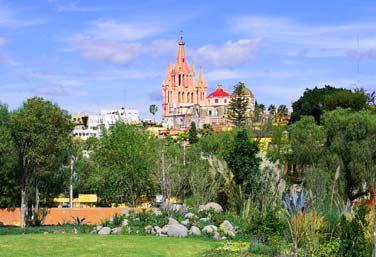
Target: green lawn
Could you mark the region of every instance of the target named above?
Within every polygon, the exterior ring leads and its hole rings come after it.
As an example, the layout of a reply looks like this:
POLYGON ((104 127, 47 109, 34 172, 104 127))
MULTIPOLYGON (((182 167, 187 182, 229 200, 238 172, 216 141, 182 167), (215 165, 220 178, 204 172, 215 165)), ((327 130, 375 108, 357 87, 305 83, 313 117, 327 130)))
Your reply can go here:
POLYGON ((77 256, 81 257, 92 256, 107 256, 105 257, 115 256, 140 257, 144 256, 151 257, 161 257, 163 256, 180 257, 201 256, 203 252, 220 244, 216 242, 192 238, 173 238, 150 236, 124 235, 115 235, 105 236, 86 234, 26 234, 24 235, 4 235, 0 236, 0 256, 4 257, 8 256, 37 257, 52 257, 77 256))

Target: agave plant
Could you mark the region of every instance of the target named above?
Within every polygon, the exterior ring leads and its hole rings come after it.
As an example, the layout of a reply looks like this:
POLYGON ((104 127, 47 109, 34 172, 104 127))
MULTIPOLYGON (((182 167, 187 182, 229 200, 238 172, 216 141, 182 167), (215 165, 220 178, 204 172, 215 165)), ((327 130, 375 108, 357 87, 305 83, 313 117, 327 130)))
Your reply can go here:
POLYGON ((294 214, 299 212, 299 211, 303 212, 307 211, 309 207, 309 203, 306 199, 304 190, 303 189, 300 193, 296 191, 292 191, 291 195, 286 192, 283 193, 282 200, 282 204, 285 209, 291 214, 294 214))
POLYGON ((74 220, 74 225, 78 225, 80 226, 84 225, 84 222, 86 218, 80 218, 79 216, 75 217, 72 216, 72 217, 74 220))

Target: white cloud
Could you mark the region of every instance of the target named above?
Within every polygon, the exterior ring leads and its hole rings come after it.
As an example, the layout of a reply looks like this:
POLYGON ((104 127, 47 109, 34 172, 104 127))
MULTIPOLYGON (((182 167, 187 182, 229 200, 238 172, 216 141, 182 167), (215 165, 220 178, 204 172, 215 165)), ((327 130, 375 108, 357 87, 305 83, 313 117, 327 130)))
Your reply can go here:
POLYGON ((348 52, 357 49, 357 36, 359 35, 360 48, 369 50, 375 48, 376 42, 376 22, 362 22, 334 25, 312 25, 299 23, 289 18, 279 17, 257 16, 243 16, 230 19, 229 24, 234 32, 251 37, 259 37, 263 39, 263 46, 268 47, 275 50, 279 53, 287 55, 311 57, 323 57, 346 56, 348 52))
POLYGON ((257 49, 261 42, 260 38, 253 39, 243 39, 236 41, 228 41, 223 44, 218 46, 212 45, 205 45, 197 49, 194 53, 195 59, 200 63, 213 66, 222 67, 232 67, 240 65, 246 62, 255 57, 255 50, 257 49))
POLYGON ((94 60, 105 61, 109 61, 116 64, 125 64, 131 61, 141 55, 146 51, 143 45, 139 43, 128 43, 105 41, 82 41, 77 44, 82 56, 88 59, 94 60))
POLYGON ((23 13, 22 15, 14 10, 11 9, 3 5, 0 5, 0 26, 3 27, 16 28, 21 27, 25 27, 39 25, 44 23, 47 22, 47 19, 38 17, 37 18, 33 17, 28 17, 23 13))
POLYGON ((75 2, 67 2, 69 3, 63 2, 65 3, 58 3, 56 7, 57 11, 62 12, 91 12, 100 10, 98 8, 88 7, 81 6, 75 2))
MULTIPOLYGON (((166 52, 170 52, 172 48, 173 42, 172 40, 154 40, 147 44, 141 42, 141 40, 147 39, 160 33, 164 30, 164 26, 158 22, 153 22, 151 21, 147 23, 143 22, 120 22, 113 20, 99 20, 92 22, 91 28, 75 35, 70 41, 72 48, 70 51, 78 50, 84 58, 92 60, 104 61, 116 64, 127 64, 143 54, 148 53, 152 54, 154 57, 166 52)), ((176 49, 176 40, 174 44, 176 49)))

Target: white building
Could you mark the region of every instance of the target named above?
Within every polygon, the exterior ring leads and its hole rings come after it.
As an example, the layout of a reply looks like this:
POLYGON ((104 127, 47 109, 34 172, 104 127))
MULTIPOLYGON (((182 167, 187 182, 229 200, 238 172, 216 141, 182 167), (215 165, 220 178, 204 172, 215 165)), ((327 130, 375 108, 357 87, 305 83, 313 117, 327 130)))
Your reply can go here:
POLYGON ((75 125, 72 135, 83 140, 89 139, 87 138, 91 137, 95 137, 99 138, 101 134, 101 126, 103 125, 107 129, 118 122, 118 121, 122 121, 126 124, 137 124, 141 122, 139 115, 139 111, 135 109, 130 109, 123 108, 116 110, 102 110, 99 115, 83 114, 72 114, 72 121, 75 125))

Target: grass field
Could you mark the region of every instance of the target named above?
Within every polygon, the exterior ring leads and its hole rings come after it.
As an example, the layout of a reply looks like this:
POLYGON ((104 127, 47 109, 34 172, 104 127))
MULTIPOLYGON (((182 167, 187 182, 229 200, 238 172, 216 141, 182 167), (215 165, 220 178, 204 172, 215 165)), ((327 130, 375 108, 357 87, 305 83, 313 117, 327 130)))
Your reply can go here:
POLYGON ((104 256, 108 257, 112 256, 141 257, 160 257, 164 256, 169 257, 181 257, 200 256, 207 250, 215 247, 220 244, 216 242, 191 238, 173 238, 150 236, 126 235, 116 235, 104 236, 88 234, 26 234, 24 235, 4 235, 0 236, 0 256, 4 257, 8 256, 17 257, 58 257, 75 256, 79 257, 104 256))

